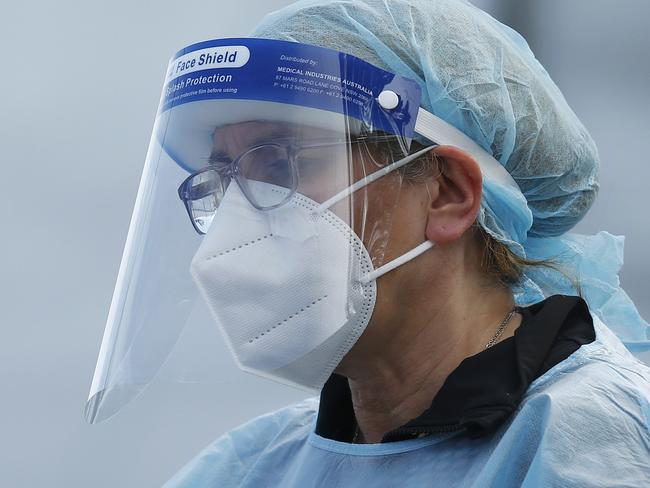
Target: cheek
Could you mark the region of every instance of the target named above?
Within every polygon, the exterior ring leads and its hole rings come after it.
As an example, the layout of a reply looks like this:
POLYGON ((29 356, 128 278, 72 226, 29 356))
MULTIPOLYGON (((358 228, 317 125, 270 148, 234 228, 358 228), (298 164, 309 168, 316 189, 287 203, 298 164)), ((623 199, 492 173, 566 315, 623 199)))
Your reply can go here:
POLYGON ((355 231, 361 238, 373 261, 375 268, 409 251, 426 240, 425 232, 428 212, 427 207, 428 202, 426 188, 401 183, 401 177, 397 176, 379 185, 371 185, 367 192, 367 210, 365 217, 359 213, 359 206, 355 206, 355 215, 359 220, 355 220, 355 231), (363 235, 360 234, 360 228, 363 228, 363 235))
MULTIPOLYGON (((391 172, 356 192, 329 209, 351 226, 368 251, 375 267, 380 266, 417 246, 426 239, 424 233, 426 222, 428 199, 425 185, 415 185, 403 183, 403 179, 398 172, 391 172)), ((357 153, 353 159, 352 174, 348 178, 344 187, 369 175, 378 170, 381 166, 372 156, 357 153)), ((323 201, 333 195, 331 189, 315 200, 323 201)), ((313 192, 322 191, 325 186, 321 184, 314 187, 313 192)))

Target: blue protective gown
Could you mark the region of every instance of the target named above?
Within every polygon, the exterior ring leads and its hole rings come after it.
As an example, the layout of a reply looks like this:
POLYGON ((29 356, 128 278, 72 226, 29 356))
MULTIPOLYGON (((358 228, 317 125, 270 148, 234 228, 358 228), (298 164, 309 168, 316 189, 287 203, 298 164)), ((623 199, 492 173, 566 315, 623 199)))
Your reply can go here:
POLYGON ((555 486, 606 487, 622 486, 631 487, 650 486, 650 369, 634 358, 611 331, 593 315, 596 340, 582 347, 535 380, 528 389, 515 413, 492 435, 473 440, 460 433, 436 434, 421 438, 378 444, 353 444, 331 440, 314 434, 319 398, 312 398, 255 419, 221 437, 181 470, 164 486, 171 487, 375 487, 418 486, 464 487, 555 486))

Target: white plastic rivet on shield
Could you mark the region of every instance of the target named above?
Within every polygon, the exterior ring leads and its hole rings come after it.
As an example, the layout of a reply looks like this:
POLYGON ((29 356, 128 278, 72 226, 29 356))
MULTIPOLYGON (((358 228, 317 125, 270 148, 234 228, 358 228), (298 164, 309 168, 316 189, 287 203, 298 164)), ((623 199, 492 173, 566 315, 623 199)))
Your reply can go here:
POLYGON ((399 104, 400 99, 398 95, 394 91, 388 90, 383 90, 379 95, 377 99, 382 108, 386 110, 392 110, 396 108, 399 104))

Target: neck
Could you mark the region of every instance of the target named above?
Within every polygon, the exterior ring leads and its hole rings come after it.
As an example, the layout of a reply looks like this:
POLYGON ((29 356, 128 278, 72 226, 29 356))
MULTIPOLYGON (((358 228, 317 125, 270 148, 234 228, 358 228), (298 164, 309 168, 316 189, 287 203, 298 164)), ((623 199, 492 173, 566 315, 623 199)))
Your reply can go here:
MULTIPOLYGON (((513 306, 513 299, 510 291, 502 287, 494 287, 487 289, 476 280, 464 280, 458 273, 451 272, 437 281, 446 285, 438 290, 430 289, 426 296, 409 289, 407 283, 398 283, 399 297, 391 303, 400 303, 399 307, 392 307, 396 316, 386 313, 376 314, 386 318, 381 321, 373 319, 361 338, 336 370, 348 378, 355 414, 363 442, 373 443, 380 442, 383 435, 416 417, 426 410, 448 376, 466 358, 483 350, 513 306)), ((521 319, 520 315, 515 315, 499 340, 512 336, 521 319)), ((399 282, 400 274, 396 271, 385 276, 399 282)), ((379 303, 378 309, 390 305, 379 303)))

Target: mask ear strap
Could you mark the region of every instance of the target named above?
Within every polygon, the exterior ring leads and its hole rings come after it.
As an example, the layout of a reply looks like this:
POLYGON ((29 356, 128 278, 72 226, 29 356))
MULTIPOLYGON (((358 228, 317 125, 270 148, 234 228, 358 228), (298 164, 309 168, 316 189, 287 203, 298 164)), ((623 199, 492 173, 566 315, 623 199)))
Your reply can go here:
POLYGON ((373 182, 383 176, 411 162, 432 149, 438 145, 434 144, 418 151, 379 170, 361 179, 352 185, 346 188, 319 205, 314 212, 318 214, 321 213, 336 203, 352 194, 356 191, 373 182))
POLYGON ((360 281, 362 284, 366 284, 371 281, 375 280, 381 276, 415 258, 429 249, 433 247, 435 243, 427 240, 411 250, 378 268, 362 277, 360 281))
MULTIPOLYGON (((411 162, 437 146, 439 144, 435 144, 426 147, 363 178, 322 203, 316 208, 315 213, 319 214, 341 200, 385 175, 411 162)), ((434 246, 434 243, 430 241, 425 241, 413 249, 389 262, 361 278, 361 283, 365 284, 380 277, 384 274, 413 259, 434 246)))

